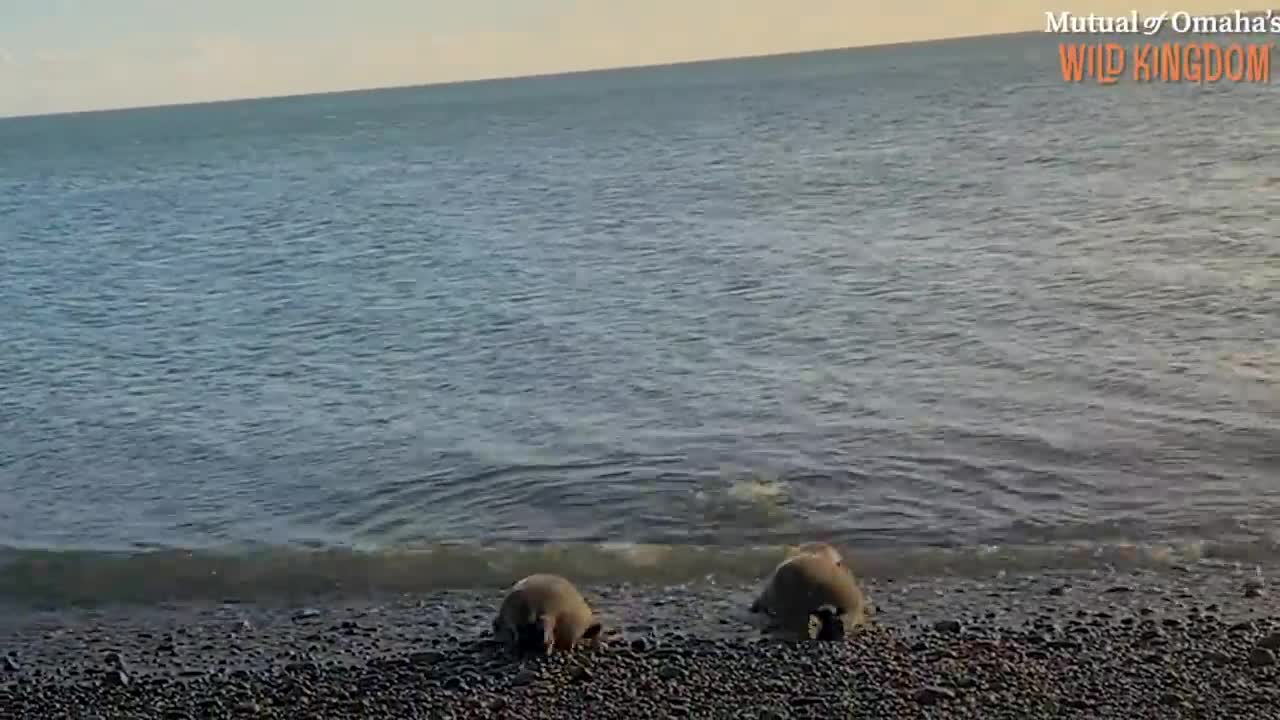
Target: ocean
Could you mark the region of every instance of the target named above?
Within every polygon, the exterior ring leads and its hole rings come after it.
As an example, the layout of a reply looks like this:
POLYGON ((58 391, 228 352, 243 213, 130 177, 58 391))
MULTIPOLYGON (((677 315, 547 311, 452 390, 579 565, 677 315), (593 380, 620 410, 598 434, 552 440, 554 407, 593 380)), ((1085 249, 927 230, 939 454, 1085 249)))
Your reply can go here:
POLYGON ((1275 88, 1267 84, 1065 84, 1058 67, 1057 38, 1032 34, 536 78, 0 121, 0 596, 49 602, 480 586, 538 567, 608 582, 675 582, 758 573, 784 545, 817 538, 843 543, 866 574, 998 572, 1003 569, 1261 561, 1275 556, 1280 502, 1280 176, 1275 88))

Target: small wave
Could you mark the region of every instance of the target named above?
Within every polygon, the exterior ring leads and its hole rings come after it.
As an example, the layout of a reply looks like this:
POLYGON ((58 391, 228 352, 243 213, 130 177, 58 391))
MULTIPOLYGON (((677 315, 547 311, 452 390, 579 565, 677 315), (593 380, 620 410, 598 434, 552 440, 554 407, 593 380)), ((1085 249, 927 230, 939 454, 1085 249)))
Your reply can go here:
MULTIPOLYGON (((359 596, 421 593, 454 589, 501 588, 534 571, 560 572, 583 584, 674 586, 694 582, 747 583, 763 577, 787 553, 788 545, 769 545, 736 547, 630 543, 570 543, 566 544, 487 546, 461 544, 409 549, 309 549, 290 547, 212 550, 169 549, 132 552, 0 549, 0 601, 45 607, 136 603, 301 600, 323 596, 359 596)), ((1035 546, 982 546, 967 548, 851 549, 848 562, 859 575, 873 580, 950 576, 977 577, 1030 572, 1082 570, 1170 569, 1198 564, 1268 565, 1280 558, 1280 543, 1269 538, 1226 541, 1064 543, 1035 546)))

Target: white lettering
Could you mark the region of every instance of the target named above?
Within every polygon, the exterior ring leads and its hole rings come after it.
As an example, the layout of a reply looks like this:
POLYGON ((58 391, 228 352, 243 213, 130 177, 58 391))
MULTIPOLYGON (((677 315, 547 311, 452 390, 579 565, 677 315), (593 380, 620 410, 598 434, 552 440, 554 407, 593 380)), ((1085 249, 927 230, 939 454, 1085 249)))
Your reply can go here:
POLYGON ((1046 28, 1045 32, 1054 32, 1063 33, 1067 32, 1068 21, 1070 14, 1066 12, 1060 12, 1055 15, 1053 12, 1046 12, 1046 28))

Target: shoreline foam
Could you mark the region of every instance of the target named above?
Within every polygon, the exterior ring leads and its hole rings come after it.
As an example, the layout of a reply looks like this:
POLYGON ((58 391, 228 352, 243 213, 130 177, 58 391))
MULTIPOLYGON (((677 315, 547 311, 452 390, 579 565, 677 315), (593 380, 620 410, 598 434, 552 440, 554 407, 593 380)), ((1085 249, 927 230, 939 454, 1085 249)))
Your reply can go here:
MULTIPOLYGON (((725 546, 586 542, 490 546, 455 544, 416 549, 370 550, 261 547, 224 550, 162 550, 131 552, 65 551, 0 549, 0 603, 47 608, 176 602, 218 602, 230 598, 248 602, 333 602, 376 595, 501 588, 532 572, 556 572, 585 585, 631 585, 659 587, 706 581, 724 584, 751 582, 767 574, 786 553, 788 544, 725 546)), ((858 576, 873 580, 927 580, 931 578, 980 578, 1030 572, 1076 572, 1107 573, 1134 570, 1180 572, 1199 567, 1224 570, 1280 567, 1280 546, 1268 536, 1231 539, 1154 542, 1061 542, 1038 545, 959 547, 868 547, 857 544, 836 544, 859 549, 848 558, 858 576)))

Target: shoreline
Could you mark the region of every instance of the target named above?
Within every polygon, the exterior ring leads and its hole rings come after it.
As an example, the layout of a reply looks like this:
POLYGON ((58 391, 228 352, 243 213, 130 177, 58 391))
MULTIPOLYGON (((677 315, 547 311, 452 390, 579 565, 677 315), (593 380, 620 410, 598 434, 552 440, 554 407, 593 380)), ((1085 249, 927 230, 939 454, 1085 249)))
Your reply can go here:
POLYGON ((486 630, 504 590, 441 591, 408 596, 340 600, 307 606, 242 602, 52 610, 5 609, 0 620, 0 716, 30 718, 473 718, 687 717, 694 718, 943 717, 956 718, 1113 717, 1280 718, 1280 613, 1275 602, 1280 586, 1256 572, 1194 567, 1180 571, 1074 572, 865 583, 875 609, 870 625, 842 643, 787 643, 762 635, 744 611, 758 585, 697 583, 671 587, 581 586, 606 625, 603 643, 551 658, 511 659, 490 641, 486 630))

